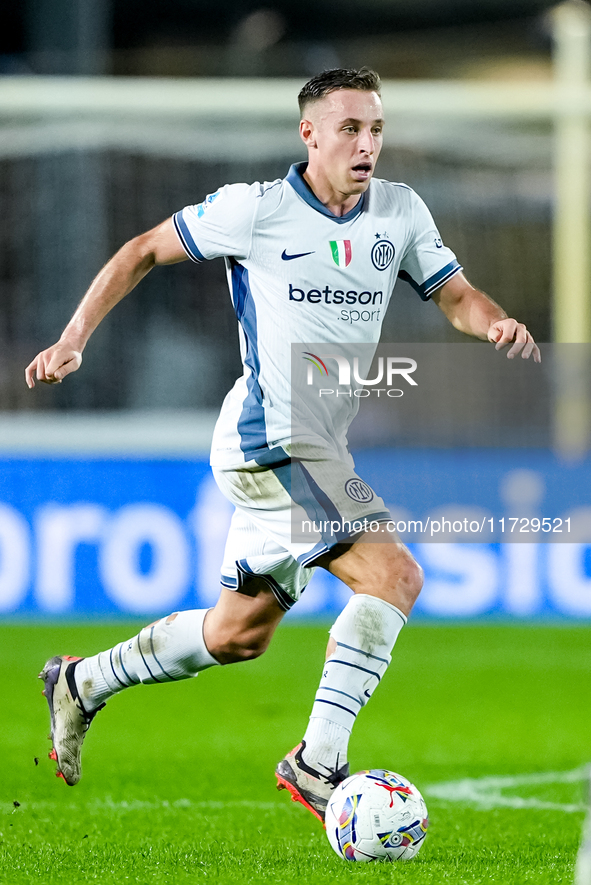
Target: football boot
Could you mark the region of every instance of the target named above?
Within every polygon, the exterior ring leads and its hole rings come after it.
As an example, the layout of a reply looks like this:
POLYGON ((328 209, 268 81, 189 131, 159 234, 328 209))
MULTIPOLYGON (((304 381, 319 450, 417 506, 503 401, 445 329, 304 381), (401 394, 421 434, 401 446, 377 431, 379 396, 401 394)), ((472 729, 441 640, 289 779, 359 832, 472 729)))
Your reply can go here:
POLYGON ((303 753, 306 741, 302 741, 282 760, 278 764, 275 771, 278 790, 288 789, 293 801, 299 802, 316 816, 324 824, 326 807, 334 789, 349 776, 349 767, 348 763, 334 770, 326 769, 322 772, 306 764, 303 758, 303 753))
POLYGON ((56 776, 63 778, 67 784, 73 786, 79 782, 81 775, 81 748, 86 733, 96 713, 106 705, 102 704, 93 711, 89 713, 84 709, 75 683, 74 670, 81 658, 69 656, 56 656, 47 661, 39 676, 44 682, 43 694, 49 705, 52 748, 48 757, 57 763, 56 776))

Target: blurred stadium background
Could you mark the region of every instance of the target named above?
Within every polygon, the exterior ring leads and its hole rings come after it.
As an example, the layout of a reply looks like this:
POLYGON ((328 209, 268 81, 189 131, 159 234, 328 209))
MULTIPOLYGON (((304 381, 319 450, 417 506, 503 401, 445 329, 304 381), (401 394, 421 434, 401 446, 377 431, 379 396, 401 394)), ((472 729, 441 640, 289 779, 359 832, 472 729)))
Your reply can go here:
MULTIPOLYGON (((314 3, 178 0, 145 6, 133 0, 30 0, 0 9, 0 611, 9 616, 148 614, 213 603, 229 509, 207 473, 207 449, 217 408, 239 372, 238 339, 222 262, 157 269, 106 320, 85 351, 83 369, 61 386, 26 389, 22 372, 36 353, 56 340, 95 272, 124 241, 228 182, 282 177, 305 154, 297 136, 297 92, 307 78, 325 67, 373 65, 382 75, 388 124, 378 175, 410 184, 429 204, 447 244, 456 251, 469 277, 526 324, 539 341, 578 345, 579 369, 551 388, 546 431, 488 450, 486 427, 470 441, 433 434, 413 442, 402 429, 377 459, 356 440, 365 476, 387 477, 388 504, 418 518, 429 511, 422 492, 449 509, 471 501, 465 469, 465 445, 478 450, 491 513, 559 517, 588 506, 590 479, 586 345, 590 340, 588 120, 591 113, 589 6, 577 0, 556 7, 544 0, 414 0, 314 3), (446 498, 448 477, 454 477, 454 497, 446 498), (416 481, 402 492, 403 476, 416 481)), ((420 552, 428 578, 418 613, 440 618, 587 618, 591 616, 591 547, 582 541, 570 544, 430 544, 420 552)), ((383 342, 456 343, 463 341, 432 304, 425 305, 400 281, 383 329, 383 342)), ((294 614, 325 614, 343 606, 343 592, 321 574, 294 614)))

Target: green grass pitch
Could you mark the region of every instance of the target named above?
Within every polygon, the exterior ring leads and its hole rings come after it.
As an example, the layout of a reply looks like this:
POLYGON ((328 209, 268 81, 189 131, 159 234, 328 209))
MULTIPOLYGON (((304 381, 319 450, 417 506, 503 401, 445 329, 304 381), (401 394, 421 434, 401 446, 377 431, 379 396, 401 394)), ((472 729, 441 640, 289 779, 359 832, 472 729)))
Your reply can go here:
POLYGON ((53 653, 89 654, 137 632, 138 624, 32 626, 4 624, 0 628, 0 683, 2 754, 0 817, 0 882, 14 885, 34 881, 47 885, 95 881, 101 883, 307 883, 321 885, 361 880, 376 883, 538 883, 571 883, 583 816, 576 808, 582 802, 583 786, 577 776, 524 782, 517 775, 572 771, 591 759, 591 627, 437 626, 411 623, 400 636, 392 665, 370 705, 361 712, 351 743, 351 768, 388 767, 411 778, 424 793, 432 820, 427 840, 416 861, 394 864, 347 864, 332 853, 319 822, 274 787, 273 765, 301 738, 319 677, 327 634, 327 626, 291 625, 280 628, 268 653, 256 662, 206 672, 194 680, 163 686, 139 686, 113 699, 95 721, 85 744, 82 782, 72 789, 54 777, 54 764, 47 759, 48 714, 36 673, 53 653), (437 785, 461 779, 489 791, 488 805, 453 801, 456 788, 437 785), (482 777, 517 776, 491 792, 482 777))

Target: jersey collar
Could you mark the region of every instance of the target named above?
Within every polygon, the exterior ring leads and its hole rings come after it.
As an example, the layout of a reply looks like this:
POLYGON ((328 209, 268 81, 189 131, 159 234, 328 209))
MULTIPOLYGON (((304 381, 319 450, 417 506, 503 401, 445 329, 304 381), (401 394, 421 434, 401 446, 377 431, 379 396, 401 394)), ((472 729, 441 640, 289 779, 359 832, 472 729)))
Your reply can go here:
POLYGON ((358 203, 349 212, 342 216, 337 216, 327 209, 316 196, 303 178, 303 174, 308 166, 307 162, 300 162, 292 165, 289 170, 286 179, 302 199, 310 206, 317 211, 336 222, 340 224, 348 222, 352 220, 363 211, 365 204, 367 191, 363 192, 358 203))

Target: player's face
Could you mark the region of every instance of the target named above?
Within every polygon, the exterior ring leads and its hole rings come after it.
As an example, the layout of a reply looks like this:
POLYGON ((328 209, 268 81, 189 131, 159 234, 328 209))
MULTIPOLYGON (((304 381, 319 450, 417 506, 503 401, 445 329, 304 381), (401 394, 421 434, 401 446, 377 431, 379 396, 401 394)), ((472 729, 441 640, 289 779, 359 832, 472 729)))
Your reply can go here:
POLYGON ((301 125, 301 135, 309 149, 309 164, 325 178, 335 192, 348 195, 361 194, 369 186, 382 145, 383 117, 382 105, 378 93, 355 90, 335 90, 319 101, 311 105, 301 125))

